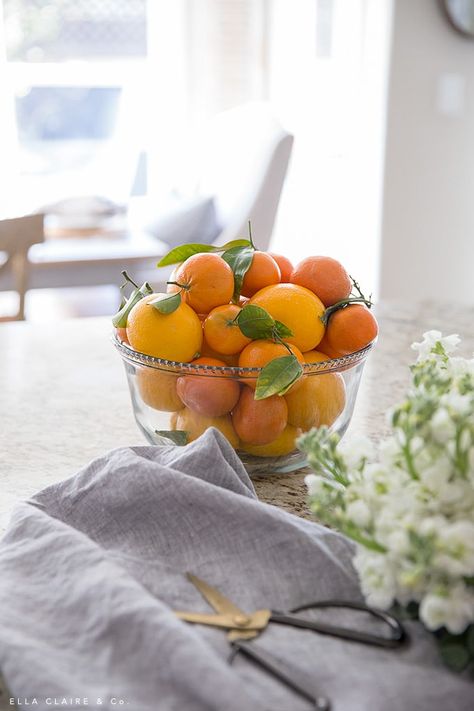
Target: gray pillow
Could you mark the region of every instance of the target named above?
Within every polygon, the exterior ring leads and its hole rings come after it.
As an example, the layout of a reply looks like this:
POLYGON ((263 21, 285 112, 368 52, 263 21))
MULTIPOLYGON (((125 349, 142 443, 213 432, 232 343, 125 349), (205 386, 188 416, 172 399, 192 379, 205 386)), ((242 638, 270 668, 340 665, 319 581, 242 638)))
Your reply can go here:
POLYGON ((165 204, 154 206, 150 198, 141 216, 141 228, 166 243, 172 248, 183 243, 192 242, 206 244, 212 244, 222 231, 217 219, 214 199, 210 197, 204 197, 198 196, 185 198, 174 196, 167 200, 165 204))

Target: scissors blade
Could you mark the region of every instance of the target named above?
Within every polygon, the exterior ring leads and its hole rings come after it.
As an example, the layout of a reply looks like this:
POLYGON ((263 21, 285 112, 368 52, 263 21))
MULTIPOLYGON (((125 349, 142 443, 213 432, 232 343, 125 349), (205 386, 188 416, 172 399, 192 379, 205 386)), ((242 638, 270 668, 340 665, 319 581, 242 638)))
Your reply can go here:
POLYGON ((211 613, 207 614, 203 613, 188 612, 182 611, 174 611, 175 616, 184 621, 193 623, 225 628, 226 629, 232 628, 233 624, 234 624, 232 616, 227 614, 215 614, 211 613))
POLYGON ((216 612, 226 615, 242 615, 246 617, 248 615, 217 590, 196 576, 188 572, 186 575, 189 581, 198 589, 201 594, 216 612))

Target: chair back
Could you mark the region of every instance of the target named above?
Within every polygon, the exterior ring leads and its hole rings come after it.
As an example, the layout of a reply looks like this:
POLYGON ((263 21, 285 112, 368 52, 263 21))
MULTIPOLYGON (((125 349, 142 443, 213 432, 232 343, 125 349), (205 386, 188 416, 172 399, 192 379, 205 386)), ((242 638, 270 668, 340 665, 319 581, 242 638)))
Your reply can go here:
POLYGON ((44 241, 44 216, 40 214, 33 214, 17 218, 0 220, 0 251, 4 256, 0 268, 0 272, 11 268, 13 285, 18 294, 19 300, 18 311, 14 316, 0 317, 0 321, 25 319, 25 297, 28 286, 28 271, 29 267, 28 250, 34 244, 44 241))
POLYGON ((247 221, 251 219, 254 241, 259 249, 266 250, 269 246, 282 189, 292 150, 293 136, 286 131, 273 115, 268 105, 263 103, 250 103, 221 113, 209 122, 201 143, 199 152, 201 169, 197 188, 200 194, 214 196, 218 221, 224 227, 215 244, 222 244, 237 237, 248 236, 247 221))

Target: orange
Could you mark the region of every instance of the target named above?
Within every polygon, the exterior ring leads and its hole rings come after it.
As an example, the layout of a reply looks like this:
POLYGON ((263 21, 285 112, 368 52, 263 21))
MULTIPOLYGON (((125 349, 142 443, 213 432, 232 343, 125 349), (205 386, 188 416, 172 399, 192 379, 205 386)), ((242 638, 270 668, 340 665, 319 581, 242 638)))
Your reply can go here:
POLYGON ((226 355, 233 355, 239 353, 251 341, 241 331, 235 320, 241 310, 239 306, 232 304, 215 307, 204 321, 204 333, 207 344, 215 351, 226 355))
MULTIPOLYGON (((288 408, 288 423, 305 431, 323 425, 331 426, 344 409, 346 400, 344 380, 339 373, 316 373, 308 374, 297 390, 288 392, 285 396, 288 408)), ((311 351, 304 354, 307 363, 323 362, 328 359, 327 355, 318 351, 311 351)))
POLYGON ((191 361, 200 350, 202 342, 202 327, 199 318, 192 308, 185 303, 181 303, 173 313, 167 314, 161 313, 149 303, 157 298, 160 294, 151 294, 137 303, 130 311, 127 324, 127 334, 131 347, 138 351, 154 357, 185 362, 191 361))
POLYGON ((340 358, 342 354, 334 350, 330 345, 327 338, 327 328, 325 334, 325 335, 318 345, 318 350, 323 353, 327 355, 327 357, 331 359, 340 358))
POLYGON ((263 400, 254 400, 254 390, 244 385, 239 401, 232 414, 232 420, 234 428, 238 436, 244 443, 260 445, 268 444, 277 438, 283 431, 287 424, 287 415, 288 409, 284 398, 274 395, 263 400))
MULTIPOLYGON (((237 403, 240 393, 240 383, 230 377, 209 375, 198 375, 187 375, 179 377, 177 381, 177 393, 185 405, 192 410, 206 417, 219 417, 230 412, 237 403)), ((195 360, 192 364, 226 367, 225 362, 210 357, 202 357, 195 360)))
POLYGON ((183 403, 179 397, 177 391, 177 375, 149 367, 137 367, 136 376, 136 381, 139 392, 142 399, 147 405, 155 409, 168 412, 174 412, 183 408, 183 403))
POLYGON ((329 318, 326 333, 326 340, 332 352, 338 353, 341 355, 346 355, 352 353, 361 349, 368 345, 378 334, 378 327, 376 319, 371 312, 365 305, 359 304, 349 304, 349 305, 334 312, 329 318))
POLYGON ((284 283, 289 282, 291 274, 294 268, 290 260, 285 256, 273 253, 269 253, 272 257, 277 263, 280 269, 281 277, 281 282, 284 283))
POLYGON ((217 306, 225 304, 231 300, 234 289, 234 279, 232 269, 219 255, 210 253, 198 253, 187 259, 176 271, 175 278, 168 283, 168 292, 175 292, 181 289, 183 300, 191 306, 197 313, 205 314, 217 306))
POLYGON ((277 263, 268 253, 262 252, 258 250, 254 252, 251 265, 245 274, 242 284, 241 292, 244 297, 251 297, 262 288, 270 285, 279 283, 281 279, 280 269, 277 263))
POLYGON ((295 441, 302 431, 288 424, 279 436, 270 443, 262 445, 254 445, 242 443, 239 448, 249 454, 259 457, 271 457, 284 456, 295 450, 295 441))
MULTIPOLYGON (((240 368, 262 368, 275 358, 291 355, 285 345, 270 340, 258 339, 249 343, 240 354, 238 364, 240 368)), ((303 355, 298 348, 288 343, 286 344, 293 355, 294 354, 300 363, 304 363, 304 359, 303 355)), ((249 379, 244 382, 250 387, 255 389, 256 385, 256 379, 249 379)), ((294 384, 299 385, 299 382, 294 384)))
POLYGON ((121 328, 116 328, 116 335, 118 339, 120 342, 124 342, 127 344, 129 343, 127 335, 126 328, 120 327, 121 328))
POLYGON ((210 347, 206 340, 205 336, 204 334, 200 352, 200 356, 204 357, 208 357, 224 361, 226 365, 234 367, 238 365, 238 354, 228 355, 219 353, 210 347))
POLYGON ((170 426, 172 430, 178 430, 187 432, 189 442, 193 441, 205 432, 210 427, 214 427, 220 431, 228 440, 231 445, 236 449, 239 445, 239 439, 233 427, 230 415, 225 415, 221 417, 207 417, 193 411, 186 407, 176 413, 172 414, 170 420, 170 426))
POLYGON ((321 318, 324 313, 324 306, 318 297, 311 291, 299 285, 283 283, 266 287, 258 292, 250 299, 250 303, 264 308, 273 318, 282 322, 293 332, 293 335, 285 340, 295 345, 303 352, 313 349, 320 341, 324 334, 324 327, 321 318))
POLYGON ((325 306, 329 306, 348 297, 350 295, 352 288, 351 280, 347 272, 340 262, 332 258, 323 256, 311 256, 304 259, 296 266, 291 275, 290 280, 293 283, 305 287, 309 289, 318 296, 325 306))

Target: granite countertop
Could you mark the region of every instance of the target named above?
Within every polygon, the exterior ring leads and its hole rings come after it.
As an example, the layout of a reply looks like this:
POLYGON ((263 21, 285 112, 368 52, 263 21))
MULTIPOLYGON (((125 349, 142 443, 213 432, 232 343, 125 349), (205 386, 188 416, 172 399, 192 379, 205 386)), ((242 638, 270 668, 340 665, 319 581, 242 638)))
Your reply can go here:
MULTIPOLYGON (((15 323, 0 325, 0 530, 5 530, 13 504, 47 485, 73 474, 91 459, 114 447, 144 444, 144 440, 135 423, 122 364, 110 341, 110 323, 107 318, 66 321, 50 324, 15 323)), ((429 303, 419 304, 396 304, 382 303, 377 308, 380 330, 379 342, 367 361, 355 410, 348 432, 362 432, 375 439, 387 433, 386 410, 403 397, 409 377, 407 367, 415 356, 409 345, 425 331, 436 328, 446 333, 459 333, 463 340, 462 352, 469 355, 474 349, 474 308, 429 303)), ((272 475, 253 479, 259 498, 301 516, 310 516, 305 503, 304 470, 286 475, 272 475)))

